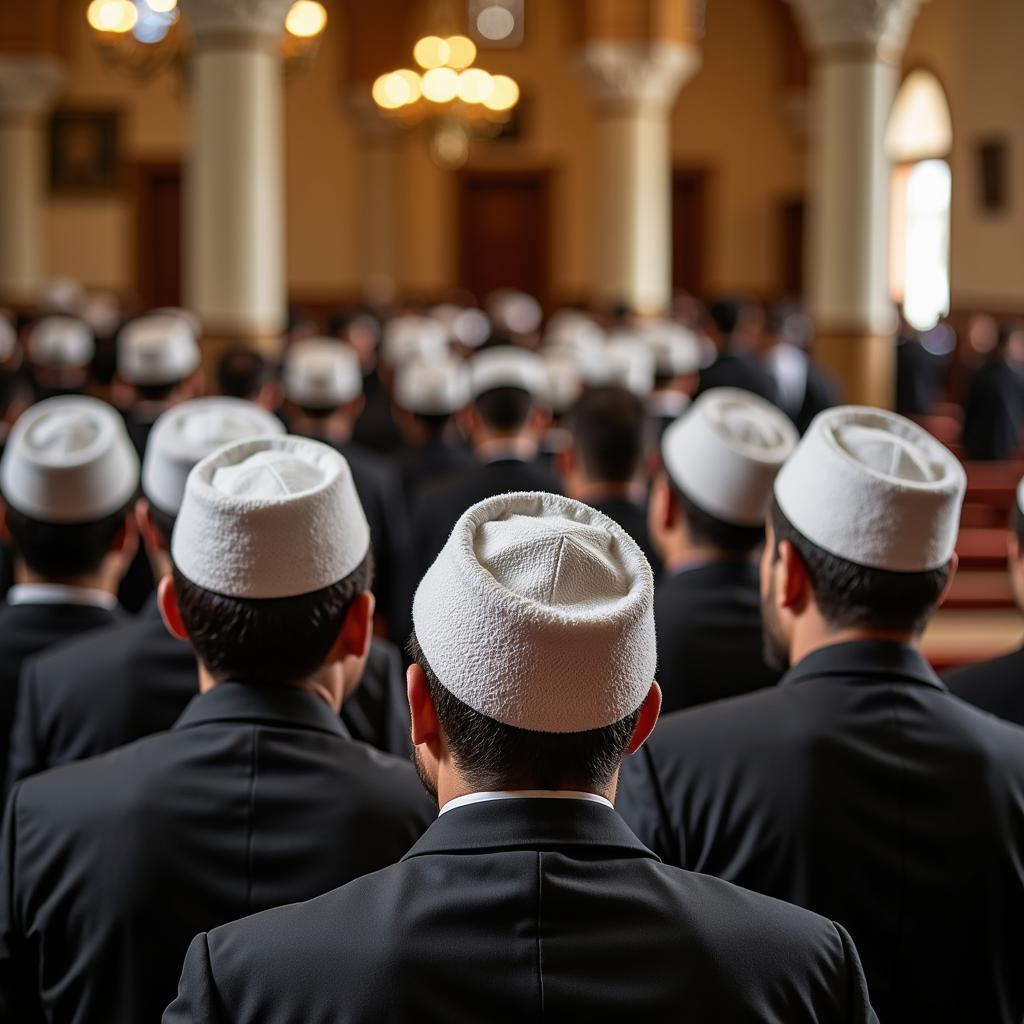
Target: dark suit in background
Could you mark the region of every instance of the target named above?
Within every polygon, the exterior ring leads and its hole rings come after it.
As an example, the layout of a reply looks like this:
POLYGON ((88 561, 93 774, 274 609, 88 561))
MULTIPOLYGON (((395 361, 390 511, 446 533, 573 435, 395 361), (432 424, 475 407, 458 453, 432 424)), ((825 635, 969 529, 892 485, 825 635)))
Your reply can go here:
POLYGON ((958 697, 983 710, 1020 726, 1024 726, 1024 647, 1001 657, 963 668, 952 673, 946 679, 949 690, 958 697))
POLYGON ((22 666, 31 657, 60 642, 90 631, 113 625, 118 619, 118 613, 96 605, 69 603, 26 603, 0 605, 0 778, 6 773, 18 691, 18 682, 22 666))
POLYGON ((423 489, 434 483, 447 479, 474 466, 475 461, 470 451, 463 445, 450 443, 444 440, 435 438, 416 448, 405 448, 396 456, 396 464, 405 497, 409 508, 413 508, 423 489))
POLYGON ((776 384, 771 374, 755 356, 747 354, 737 354, 727 353, 720 356, 709 366, 700 371, 698 389, 695 398, 714 387, 731 387, 749 391, 774 404, 778 404, 778 393, 776 384))
POLYGON ((807 907, 846 926, 857 944, 880 1020, 908 1024, 1021 1024, 1024 1002, 1024 731, 980 713, 952 696, 916 650, 895 643, 853 642, 818 649, 787 673, 777 687, 673 715, 661 722, 641 757, 628 760, 619 793, 619 807, 638 835, 669 861, 807 907))
POLYGON ((1024 426, 1024 374, 1010 365, 1002 356, 991 360, 975 372, 971 380, 964 410, 963 440, 967 458, 972 460, 995 461, 1011 459, 1018 453, 1024 426))
MULTIPOLYGON (((174 638, 165 627, 153 598, 137 618, 59 646, 26 663, 21 678, 7 779, 8 784, 58 765, 85 759, 172 727, 198 691, 197 665, 191 645, 174 638)), ((409 721, 401 659, 393 645, 374 640, 362 684, 340 714, 354 738, 402 756, 408 753, 409 721)))
POLYGON ((764 663, 758 565, 748 561, 725 561, 696 565, 661 577, 656 587, 654 605, 658 650, 657 678, 663 693, 663 714, 774 685, 781 674, 764 663))
POLYGON ((228 682, 194 699, 174 729, 101 756, 17 782, 9 797, 0 857, 0 1020, 23 1022, 45 1019, 53 1024, 137 1024, 157 1020, 174 995, 183 957, 193 934, 259 910, 312 897, 398 860, 435 814, 410 765, 351 740, 331 707, 315 696, 283 686, 254 688, 228 682))
POLYGON ((472 1024, 534 1021, 645 1022, 713 1021, 717 1024, 873 1021, 857 955, 847 935, 830 922, 790 906, 659 863, 611 809, 584 801, 517 799, 459 807, 441 815, 400 863, 306 904, 278 909, 197 937, 188 952, 179 997, 164 1016, 164 1024, 303 1024, 323 1020, 341 1024, 472 1024))

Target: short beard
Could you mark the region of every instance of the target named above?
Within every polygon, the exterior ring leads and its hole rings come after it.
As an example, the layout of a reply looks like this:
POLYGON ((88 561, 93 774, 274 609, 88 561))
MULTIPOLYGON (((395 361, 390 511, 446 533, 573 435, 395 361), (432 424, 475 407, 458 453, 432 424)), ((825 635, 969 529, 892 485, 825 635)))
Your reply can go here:
POLYGON ((438 793, 436 781, 430 778, 422 761, 418 748, 413 746, 413 763, 421 784, 428 794, 436 803, 438 800, 438 793))
POLYGON ((773 580, 768 595, 762 601, 762 653, 765 664, 771 669, 781 673, 788 669, 790 662, 788 645, 779 620, 779 615, 774 603, 775 587, 773 580))

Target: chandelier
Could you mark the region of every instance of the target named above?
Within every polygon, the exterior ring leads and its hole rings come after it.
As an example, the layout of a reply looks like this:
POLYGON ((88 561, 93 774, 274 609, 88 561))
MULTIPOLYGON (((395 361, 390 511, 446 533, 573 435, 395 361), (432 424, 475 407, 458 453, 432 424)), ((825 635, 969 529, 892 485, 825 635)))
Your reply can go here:
MULTIPOLYGON (((87 9, 86 16, 101 55, 105 61, 140 79, 148 78, 168 67, 182 68, 186 52, 177 0, 92 0, 87 9)), ((287 13, 281 51, 287 72, 307 63, 315 54, 327 20, 326 8, 317 0, 295 0, 287 13)))
POLYGON ((495 137, 508 120, 520 97, 519 85, 509 76, 490 73, 475 65, 477 48, 471 39, 463 35, 442 36, 428 35, 418 39, 413 49, 413 57, 418 70, 403 68, 382 74, 372 85, 372 99, 382 114, 407 127, 426 126, 431 136, 431 154, 436 162, 447 167, 459 167, 467 158, 471 138, 495 137))

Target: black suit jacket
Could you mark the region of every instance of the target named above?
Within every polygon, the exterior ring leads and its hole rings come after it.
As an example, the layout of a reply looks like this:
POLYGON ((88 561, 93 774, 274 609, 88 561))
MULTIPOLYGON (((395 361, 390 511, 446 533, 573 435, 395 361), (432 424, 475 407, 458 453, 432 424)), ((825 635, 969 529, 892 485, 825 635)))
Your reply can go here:
POLYGON ((156 1020, 174 994, 183 956, 194 933, 261 909, 312 897, 399 859, 435 814, 410 765, 351 740, 333 711, 315 696, 285 687, 251 688, 227 682, 194 699, 174 729, 101 756, 39 775, 14 785, 8 802, 0 858, 0 1021, 130 1024, 156 1020))
POLYGON ((720 356, 709 366, 700 371, 698 389, 695 397, 717 387, 731 387, 749 391, 773 403, 778 403, 778 389, 773 377, 757 357, 749 354, 726 353, 720 356))
POLYGON ((474 466, 475 461, 471 453, 466 447, 439 439, 434 439, 417 448, 406 448, 397 457, 396 464, 408 506, 412 508, 424 488, 449 478, 474 466))
POLYGON ((809 655, 771 689, 669 716, 623 775, 618 803, 639 836, 670 861, 802 905, 842 923, 851 932, 862 957, 874 1004, 882 1021, 912 1024, 1021 1024, 1024 1006, 1024 731, 980 712, 951 696, 917 651, 895 643, 859 642, 832 645, 809 655))
POLYGON ((503 458, 483 464, 476 464, 456 476, 423 489, 414 510, 414 525, 418 570, 416 584, 439 554, 460 516, 470 507, 478 502, 500 494, 521 491, 543 491, 562 494, 561 484, 551 470, 539 460, 529 461, 512 458, 503 458))
POLYGON ((774 685, 781 674, 765 665, 763 654, 762 626, 757 565, 749 562, 725 562, 700 565, 659 579, 655 592, 654 608, 657 631, 658 659, 657 678, 663 693, 663 714, 774 685))
MULTIPOLYGON (((167 632, 153 598, 136 618, 58 646, 26 662, 22 672, 8 768, 8 784, 54 766, 81 760, 171 728, 198 691, 197 667, 192 647, 167 632)), ((409 748, 409 720, 402 661, 393 645, 374 640, 362 684, 340 713, 352 736, 379 749, 406 756, 409 748)))
POLYGON ((1006 655, 952 672, 947 679, 947 685, 952 693, 976 707, 1024 727, 1024 647, 1006 655))
POLYGON ((641 845, 613 810, 581 801, 523 799, 463 806, 441 815, 400 863, 305 904, 278 909, 198 936, 189 949, 177 999, 164 1015, 164 1024, 312 1024, 356 1024, 556 1021, 733 1022, 864 1022, 872 1019, 857 953, 844 931, 822 918, 708 878, 665 866, 641 845))
POLYGON ((964 410, 963 441, 968 459, 990 461, 1006 460, 1014 457, 1019 449, 1024 429, 1024 374, 1011 366, 999 356, 976 371, 971 380, 964 410))
POLYGON ((23 665, 30 657, 62 641, 115 623, 119 617, 117 612, 91 605, 69 604, 26 603, 0 606, 0 776, 4 775, 7 767, 17 699, 19 677, 23 665))

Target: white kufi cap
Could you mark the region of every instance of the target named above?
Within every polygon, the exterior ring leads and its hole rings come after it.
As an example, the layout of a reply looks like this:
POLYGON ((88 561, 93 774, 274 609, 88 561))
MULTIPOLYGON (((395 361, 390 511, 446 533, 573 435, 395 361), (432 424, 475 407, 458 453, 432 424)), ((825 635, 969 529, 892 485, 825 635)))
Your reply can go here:
POLYGON ((0 465, 0 488, 6 501, 22 514, 43 522, 59 524, 97 521, 122 509, 134 496, 139 480, 139 462, 120 415, 108 405, 91 397, 63 396, 41 401, 26 411, 11 430, 0 465))
POLYGON ((517 335, 533 333, 539 327, 542 319, 542 308, 535 298, 524 292, 508 289, 500 289, 487 296, 487 311, 496 330, 517 335))
POLYGON ((695 333, 681 325, 666 321, 647 325, 642 334, 654 356, 656 377, 676 377, 695 374, 701 369, 702 355, 700 343, 695 333))
POLYGON ((391 366, 397 366, 409 359, 430 359, 439 358, 447 354, 448 336, 446 328, 440 323, 427 317, 404 315, 388 321, 383 330, 382 341, 382 356, 391 366))
POLYGON ((156 421, 148 436, 142 469, 142 491, 151 504, 166 514, 176 516, 181 505, 188 476, 194 465, 225 444, 255 437, 286 433, 284 426, 278 418, 254 403, 230 397, 205 397, 186 402, 163 413, 156 421))
POLYGON ((818 414, 794 453, 775 481, 775 499, 789 523, 812 543, 838 557, 863 566, 897 572, 921 572, 943 567, 954 553, 966 480, 964 469, 952 453, 920 427, 900 415, 874 408, 843 405, 818 414))
POLYGON ((339 407, 359 397, 363 388, 362 372, 358 356, 352 347, 343 342, 328 338, 313 338, 297 342, 290 347, 285 358, 283 383, 286 399, 300 406, 315 409, 330 409, 339 407))
POLYGON ((221 448, 197 464, 189 476, 172 537, 171 554, 177 569, 195 585, 225 596, 256 599, 284 598, 310 593, 346 578, 365 558, 370 545, 369 528, 346 460, 334 449, 320 442, 289 436, 244 440, 221 448))
POLYGON ((62 367, 83 367, 89 364, 95 353, 95 344, 93 334, 87 323, 75 317, 60 315, 51 315, 40 319, 30 330, 27 342, 27 350, 30 361, 36 365, 55 368, 62 367))
POLYGON ((543 360, 535 353, 516 345, 499 345, 484 350, 473 356, 469 363, 470 371, 471 394, 474 399, 486 392, 500 388, 516 388, 525 391, 538 398, 546 397, 548 386, 548 374, 543 360))
POLYGON ((183 380, 195 371, 200 361, 200 351, 195 335, 185 319, 170 313, 154 313, 132 320, 119 331, 117 343, 117 373, 126 382, 139 386, 172 384, 183 380))
POLYGON ((579 732, 609 726, 636 711, 645 699, 655 675, 656 657, 652 571, 637 543, 610 518, 579 502, 545 492, 503 494, 476 504, 464 513, 416 592, 413 609, 415 632, 427 661, 444 687, 456 698, 487 717, 518 728, 553 733, 579 732))
POLYGON ((447 416, 463 408, 469 402, 469 372, 464 362, 455 358, 447 357, 440 360, 415 360, 404 363, 397 368, 394 386, 394 400, 399 407, 416 414, 447 416))
POLYGON ((765 400, 746 391, 732 388, 715 388, 702 394, 683 415, 666 429, 662 439, 662 458, 667 474, 675 485, 699 508, 725 522, 741 526, 756 526, 762 524, 769 507, 773 482, 780 468, 798 443, 797 431, 787 416, 765 400))

